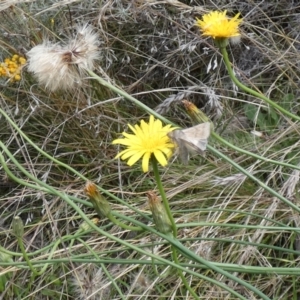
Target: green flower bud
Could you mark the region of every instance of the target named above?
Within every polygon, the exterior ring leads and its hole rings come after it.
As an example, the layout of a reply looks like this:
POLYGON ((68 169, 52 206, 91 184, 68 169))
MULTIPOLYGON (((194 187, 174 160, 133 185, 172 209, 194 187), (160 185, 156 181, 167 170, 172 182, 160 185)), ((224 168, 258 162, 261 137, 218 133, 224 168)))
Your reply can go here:
POLYGON ((183 100, 182 103, 183 103, 186 110, 191 119, 197 124, 205 122, 210 122, 211 133, 212 132, 214 131, 214 126, 213 124, 207 116, 191 102, 187 100, 183 100))
POLYGON ((172 225, 170 220, 164 207, 161 203, 161 201, 154 192, 148 192, 147 194, 150 208, 155 225, 157 230, 163 233, 168 233, 172 232, 172 225))
POLYGON ((84 190, 87 195, 92 203, 94 208, 99 216, 102 217, 108 217, 111 211, 110 205, 108 201, 102 196, 98 190, 96 185, 95 184, 91 182, 87 182, 84 190))
POLYGON ((17 216, 13 218, 12 225, 12 230, 16 237, 21 238, 23 237, 24 231, 24 225, 22 219, 18 216, 17 216))

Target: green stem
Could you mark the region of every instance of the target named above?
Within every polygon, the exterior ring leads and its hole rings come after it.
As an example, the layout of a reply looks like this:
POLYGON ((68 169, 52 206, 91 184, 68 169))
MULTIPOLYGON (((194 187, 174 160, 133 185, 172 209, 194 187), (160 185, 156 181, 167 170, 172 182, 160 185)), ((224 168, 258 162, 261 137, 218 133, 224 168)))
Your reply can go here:
POLYGON ((175 126, 175 124, 174 124, 167 119, 162 116, 135 98, 133 97, 123 90, 113 85, 106 81, 102 78, 97 75, 97 74, 90 70, 87 70, 90 76, 95 79, 102 85, 108 88, 118 94, 122 96, 126 99, 132 102, 141 108, 146 111, 150 114, 161 120, 163 122, 167 124, 171 124, 175 126))
POLYGON ((292 113, 286 110, 279 105, 268 98, 261 93, 257 92, 241 83, 236 77, 232 69, 231 65, 226 48, 226 47, 221 46, 220 49, 222 55, 228 72, 230 77, 235 84, 240 88, 250 94, 264 101, 274 108, 281 112, 284 115, 288 116, 293 119, 296 120, 300 121, 300 117, 295 115, 292 113))
POLYGON ((153 157, 151 157, 151 160, 154 173, 156 182, 164 205, 166 211, 172 226, 173 234, 174 238, 178 237, 177 236, 177 227, 174 220, 167 198, 161 181, 157 163, 157 160, 153 157))
MULTIPOLYGON (((167 199, 166 196, 161 180, 158 168, 158 166, 156 158, 152 157, 151 156, 151 160, 154 173, 157 185, 166 211, 170 221, 171 221, 173 232, 173 236, 176 240, 177 234, 177 228, 167 199)), ((195 291, 191 288, 182 271, 178 270, 179 275, 184 285, 194 298, 195 299, 200 300, 195 291)), ((176 248, 172 245, 171 244, 172 255, 173 261, 177 264, 179 264, 179 262, 176 248)), ((168 234, 171 235, 171 233, 168 234)))
MULTIPOLYGON (((27 255, 28 257, 35 256, 46 251, 47 250, 51 248, 52 249, 53 248, 55 252, 55 250, 57 247, 59 243, 67 242, 67 241, 71 240, 71 241, 82 235, 87 233, 91 231, 92 230, 84 231, 81 230, 77 232, 73 235, 67 235, 63 237, 58 241, 55 241, 45 247, 33 252, 27 253, 27 255)), ((18 252, 10 251, 0 246, 0 252, 2 252, 12 256, 21 257, 23 256, 23 254, 18 252)), ((35 186, 35 190, 36 189, 39 187, 35 186)))
MULTIPOLYGON (((253 274, 268 275, 273 274, 286 276, 299 276, 300 268, 294 267, 265 267, 267 266, 259 267, 255 266, 245 265, 226 263, 213 263, 217 266, 229 272, 235 272, 243 274, 253 274)), ((51 260, 51 264, 58 264, 74 262, 75 263, 98 263, 111 264, 134 265, 150 265, 153 263, 148 259, 143 260, 141 259, 118 259, 114 258, 110 259, 106 259, 102 258, 104 252, 100 252, 97 260, 92 260, 89 254, 87 258, 77 257, 88 254, 74 255, 72 257, 62 258, 56 258, 51 260)), ((198 264, 180 263, 179 266, 187 268, 184 270, 190 274, 190 275, 194 275, 199 278, 204 279, 204 277, 199 276, 188 269, 199 269, 203 274, 203 270, 211 270, 206 265, 202 264, 198 264)), ((28 266, 24 266, 24 262, 18 261, 12 262, 0 262, 0 266, 3 267, 7 266, 11 267, 20 268, 28 270, 28 266)), ((38 266, 44 265, 48 261, 41 259, 37 261, 32 261, 32 264, 38 266)), ((164 262, 154 259, 155 263, 159 266, 170 266, 169 261, 164 262)), ((292 264, 296 262, 294 261, 286 260, 287 262, 292 264)), ((300 253, 298 251, 297 255, 300 253)), ((15 271, 15 269, 10 271, 15 271)))
MULTIPOLYGON (((26 172, 25 175, 31 179, 34 179, 37 183, 42 186, 49 189, 49 192, 59 197, 65 201, 68 205, 74 209, 85 222, 97 232, 102 235, 114 241, 124 245, 137 252, 154 258, 154 259, 167 264, 179 270, 184 271, 199 278, 204 279, 219 286, 228 291, 232 294, 242 299, 246 300, 247 299, 224 284, 216 280, 214 280, 201 274, 185 268, 179 265, 174 262, 164 259, 159 256, 155 255, 132 244, 127 242, 112 235, 98 227, 92 222, 89 219, 85 214, 67 195, 56 190, 52 187, 34 177, 30 173, 26 172)), ((167 240, 177 248, 188 256, 205 265, 209 268, 213 267, 213 270, 217 271, 233 280, 242 284, 259 295, 266 300, 270 300, 270 299, 254 287, 240 279, 217 267, 203 259, 199 257, 180 243, 178 240, 158 232, 144 224, 135 220, 135 223, 146 230, 156 234, 162 237, 167 240)), ((125 216, 123 218, 131 222, 133 221, 125 216)), ((4 159, 1 154, 0 158, 4 159)), ((36 186, 34 187, 37 189, 39 188, 36 186)))
MULTIPOLYGON (((190 286, 182 271, 180 270, 178 270, 179 275, 184 285, 194 298, 200 300, 200 299, 195 292, 190 286)), ((178 257, 176 248, 172 245, 171 244, 172 253, 172 257, 174 261, 176 264, 180 264, 178 257)))
MULTIPOLYGON (((122 299, 125 300, 124 295, 123 297, 122 292, 116 283, 115 280, 108 271, 103 263, 99 264, 106 275, 108 277, 110 281, 117 291, 122 299)), ((97 260, 99 257, 95 251, 83 240, 80 238, 77 240, 80 241, 93 255, 97 260)))
MULTIPOLYGON (((21 237, 17 237, 18 243, 24 258, 26 261, 30 269, 33 273, 34 276, 39 276, 43 274, 46 270, 50 262, 45 263, 41 270, 38 272, 33 266, 27 254, 21 237)), ((56 241, 47 259, 47 261, 50 261, 52 258, 56 249, 60 243, 60 240, 59 240, 57 241, 56 241)))
POLYGON ((277 165, 286 167, 297 170, 300 170, 300 167, 290 164, 274 160, 270 159, 264 157, 248 151, 238 147, 227 141, 221 137, 221 136, 214 132, 212 132, 211 135, 212 136, 221 143, 240 153, 245 154, 248 156, 250 156, 262 161, 271 163, 277 165))
POLYGON ((131 226, 124 223, 115 218, 112 214, 111 212, 107 217, 111 222, 120 227, 126 230, 135 231, 144 231, 144 229, 140 227, 135 226, 131 226))
POLYGON ((17 237, 18 244, 20 248, 24 258, 28 265, 34 276, 38 276, 42 274, 43 273, 38 272, 33 266, 31 263, 31 262, 27 255, 23 242, 21 237, 17 237))
POLYGON ((239 165, 223 154, 208 144, 206 148, 229 163, 242 173, 246 175, 247 177, 251 179, 265 190, 269 192, 270 194, 279 199, 289 206, 290 207, 294 209, 295 211, 300 212, 300 208, 296 205, 283 196, 278 193, 261 181, 239 165))

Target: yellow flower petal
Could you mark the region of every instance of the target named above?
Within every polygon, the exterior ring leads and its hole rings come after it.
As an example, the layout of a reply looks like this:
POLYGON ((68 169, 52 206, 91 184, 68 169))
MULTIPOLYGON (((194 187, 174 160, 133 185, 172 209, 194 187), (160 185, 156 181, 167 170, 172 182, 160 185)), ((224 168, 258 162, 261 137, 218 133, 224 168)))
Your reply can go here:
POLYGON ((145 153, 136 152, 138 153, 134 153, 127 162, 128 165, 131 166, 137 162, 143 155, 145 153))
POLYGON ((149 166, 149 162, 151 154, 152 153, 148 152, 143 156, 142 162, 142 166, 143 172, 148 172, 149 166))
POLYGON ((148 122, 141 120, 140 124, 128 125, 132 133, 122 133, 123 137, 115 140, 111 143, 115 144, 119 144, 127 147, 115 157, 124 160, 128 159, 127 164, 131 166, 136 163, 140 159, 142 159, 142 168, 145 173, 149 170, 149 161, 151 157, 155 158, 162 166, 166 166, 168 161, 167 159, 171 156, 174 148, 174 144, 170 139, 167 134, 176 128, 169 125, 164 126, 160 120, 155 120, 154 116, 151 115, 148 122))
POLYGON ((156 151, 155 150, 154 155, 157 160, 162 166, 166 166, 168 162, 167 161, 166 156, 160 151, 156 151))
POLYGON ((238 27, 243 20, 238 18, 240 14, 238 13, 231 19, 226 16, 227 11, 226 10, 223 12, 213 11, 207 14, 203 15, 202 20, 196 18, 196 24, 200 29, 203 33, 203 35, 210 36, 214 38, 226 38, 235 37, 240 35, 238 27))
POLYGON ((138 153, 136 150, 132 150, 128 149, 129 150, 125 150, 122 152, 126 151, 126 153, 123 153, 122 157, 121 155, 122 160, 126 160, 127 158, 135 156, 137 153, 139 157, 138 160, 144 153, 140 151, 138 153))

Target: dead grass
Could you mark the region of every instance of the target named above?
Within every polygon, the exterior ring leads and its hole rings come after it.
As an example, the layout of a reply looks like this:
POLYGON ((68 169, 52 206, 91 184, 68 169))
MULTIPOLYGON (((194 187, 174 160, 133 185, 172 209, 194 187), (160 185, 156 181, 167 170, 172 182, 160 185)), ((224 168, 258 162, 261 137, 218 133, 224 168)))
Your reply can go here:
MULTIPOLYGON (((207 1, 137 1, 113 0, 109 1, 4 1, 0 4, 0 59, 15 53, 22 55, 46 38, 52 42, 57 42, 73 35, 76 24, 90 23, 99 32, 101 57, 95 71, 152 108, 157 108, 171 120, 184 127, 192 125, 179 103, 184 97, 192 101, 212 118, 219 134, 227 140, 244 149, 267 158, 299 166, 299 125, 283 117, 273 120, 264 104, 236 89, 227 74, 217 50, 210 39, 201 37, 194 25, 194 18, 211 9, 227 9, 231 14, 240 11, 244 19, 242 43, 230 46, 229 51, 237 76, 247 85, 258 89, 295 114, 299 114, 299 5, 292 1, 214 1, 214 5, 207 1), (261 138, 251 134, 252 129, 262 133, 261 138), (247 105, 256 108, 255 114, 247 111, 247 105)), ((265 191, 257 184, 235 170, 233 166, 208 151, 204 158, 194 157, 188 166, 183 166, 176 160, 172 160, 166 169, 161 169, 162 178, 179 231, 178 238, 187 247, 211 262, 245 266, 244 272, 230 271, 236 276, 250 283, 271 299, 297 299, 300 289, 297 276, 294 272, 272 271, 272 268, 299 268, 299 214, 265 191), (261 272, 251 271, 251 267, 264 267, 261 272)), ((151 226, 145 192, 157 188, 152 174, 142 174, 139 164, 132 168, 114 159, 118 149, 110 144, 129 124, 134 124, 148 114, 92 80, 86 80, 84 86, 68 92, 50 92, 38 85, 32 76, 24 69, 21 82, 13 84, 1 80, 1 107, 14 121, 40 148, 124 200, 128 206, 111 199, 113 209, 151 226)), ((177 275, 166 265, 150 266, 148 257, 91 230, 69 248, 69 241, 64 241, 55 248, 54 257, 58 261, 50 264, 43 276, 32 278, 28 268, 14 269, 0 295, 1 299, 98 299, 190 299, 177 275), (98 264, 88 262, 96 258, 100 259, 98 264), (129 261, 139 260, 140 264, 129 261)), ((19 215, 26 225, 23 239, 27 253, 32 253, 76 232, 83 221, 70 206, 58 197, 16 184, 0 168, 0 245, 10 251, 20 251, 10 230, 13 217, 19 215)), ((30 146, 2 116, 0 120, 1 140, 28 172, 60 191, 85 200, 83 191, 84 182, 71 172, 52 162, 30 146)), ((299 206, 299 171, 260 161, 211 140, 210 144, 295 204, 299 206)), ((170 259, 170 248, 162 239, 147 232, 136 234, 123 230, 103 219, 98 225, 112 235, 166 259, 170 259)), ((187 279, 201 299, 237 299, 213 283, 186 274, 187 279)), ((224 283, 248 299, 259 299, 256 295, 242 286, 210 270, 194 265, 189 268, 224 283)), ((14 175, 27 180, 9 159, 7 163, 14 175)), ((91 219, 96 213, 90 207, 78 204, 91 219)), ((47 259, 48 251, 34 255, 36 261, 47 259)), ((187 258, 180 256, 182 263, 193 263, 187 258)), ((7 266, 0 266, 0 272, 7 272, 7 266)), ((23 261, 15 256, 14 261, 23 261)))

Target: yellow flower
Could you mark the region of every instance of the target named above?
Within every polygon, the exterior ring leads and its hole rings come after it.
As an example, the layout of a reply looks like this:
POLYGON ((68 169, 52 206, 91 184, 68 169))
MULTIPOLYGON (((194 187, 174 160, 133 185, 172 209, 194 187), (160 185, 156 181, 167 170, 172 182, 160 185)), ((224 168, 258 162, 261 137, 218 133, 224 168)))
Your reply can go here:
POLYGON ((232 19, 227 18, 226 14, 227 12, 226 10, 223 12, 213 11, 207 14, 203 15, 202 20, 196 18, 196 24, 201 30, 205 36, 210 36, 214 38, 228 38, 240 36, 238 26, 243 20, 238 18, 240 14, 236 14, 232 19))
POLYGON ((159 120, 155 120, 153 115, 151 115, 148 124, 143 119, 139 125, 134 125, 134 127, 128 124, 129 127, 134 134, 129 134, 124 132, 122 133, 125 138, 117 139, 112 142, 114 144, 120 144, 126 146, 127 148, 119 153, 116 157, 117 158, 121 157, 122 161, 128 159, 127 163, 130 167, 135 163, 142 158, 142 168, 145 173, 149 170, 149 161, 153 154, 156 159, 162 166, 166 166, 169 158, 172 154, 172 150, 175 146, 168 136, 167 134, 177 128, 175 128, 170 125, 163 126, 162 122, 159 120))
POLYGON ((20 56, 16 54, 9 58, 5 58, 4 62, 0 63, 0 77, 8 77, 10 82, 18 81, 22 80, 21 79, 21 70, 26 62, 26 60, 24 57, 20 57, 20 56))

